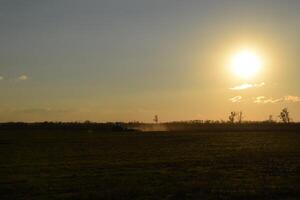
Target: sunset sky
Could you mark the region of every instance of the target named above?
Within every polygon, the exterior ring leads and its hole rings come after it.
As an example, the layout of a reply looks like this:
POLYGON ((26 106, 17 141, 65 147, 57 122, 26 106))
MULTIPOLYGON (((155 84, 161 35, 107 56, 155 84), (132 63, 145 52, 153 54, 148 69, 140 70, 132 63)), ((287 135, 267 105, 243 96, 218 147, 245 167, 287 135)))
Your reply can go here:
POLYGON ((227 120, 230 111, 244 111, 245 120, 266 120, 270 114, 276 119, 281 109, 287 106, 294 121, 300 121, 300 0, 120 0, 0 0, 0 121, 80 121, 89 120, 102 122, 111 121, 138 121, 151 122, 154 115, 158 114, 161 121, 185 120, 227 120), (258 67, 252 74, 253 67, 258 67))

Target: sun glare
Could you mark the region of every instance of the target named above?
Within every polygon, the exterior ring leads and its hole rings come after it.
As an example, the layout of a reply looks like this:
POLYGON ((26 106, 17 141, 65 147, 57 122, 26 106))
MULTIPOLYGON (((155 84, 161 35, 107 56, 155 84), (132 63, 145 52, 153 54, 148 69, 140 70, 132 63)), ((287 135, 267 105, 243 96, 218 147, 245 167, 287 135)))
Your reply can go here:
POLYGON ((233 56, 231 62, 231 66, 234 73, 236 75, 241 78, 246 79, 248 79, 252 77, 257 74, 260 70, 262 66, 262 62, 260 57, 255 53, 253 51, 247 50, 242 50, 233 56))

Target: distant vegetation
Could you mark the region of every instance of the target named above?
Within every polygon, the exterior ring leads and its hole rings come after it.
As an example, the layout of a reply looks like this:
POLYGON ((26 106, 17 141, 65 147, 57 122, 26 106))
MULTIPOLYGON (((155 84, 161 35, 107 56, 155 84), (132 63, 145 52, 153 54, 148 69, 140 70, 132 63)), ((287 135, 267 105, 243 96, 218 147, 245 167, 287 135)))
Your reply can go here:
POLYGON ((218 120, 198 120, 178 121, 159 123, 157 114, 154 118, 154 123, 132 122, 114 122, 100 123, 88 121, 82 122, 37 122, 33 123, 17 122, 0 123, 0 130, 67 130, 90 131, 191 131, 195 130, 200 131, 300 131, 300 123, 292 122, 288 108, 283 108, 279 115, 280 122, 273 120, 273 116, 271 114, 268 119, 264 121, 248 121, 244 120, 244 116, 242 111, 236 112, 232 112, 229 114, 228 121, 218 120))
POLYGON ((124 131, 128 131, 129 130, 126 125, 125 123, 114 122, 102 123, 98 123, 87 121, 82 123, 78 122, 37 122, 33 123, 15 122, 0 123, 0 130, 42 130, 40 129, 47 130, 69 130, 88 131, 124 131))
POLYGON ((263 122, 249 122, 245 121, 241 123, 234 123, 218 121, 210 121, 192 120, 190 121, 184 121, 161 123, 144 123, 138 122, 120 123, 122 122, 114 123, 96 123, 92 122, 86 123, 62 122, 53 122, 31 123, 16 122, 4 123, 0 123, 0 130, 20 130, 24 131, 29 130, 63 130, 76 131, 95 132, 99 131, 103 132, 142 131, 191 131, 195 130, 200 131, 300 131, 300 123, 281 123, 265 121, 263 122))

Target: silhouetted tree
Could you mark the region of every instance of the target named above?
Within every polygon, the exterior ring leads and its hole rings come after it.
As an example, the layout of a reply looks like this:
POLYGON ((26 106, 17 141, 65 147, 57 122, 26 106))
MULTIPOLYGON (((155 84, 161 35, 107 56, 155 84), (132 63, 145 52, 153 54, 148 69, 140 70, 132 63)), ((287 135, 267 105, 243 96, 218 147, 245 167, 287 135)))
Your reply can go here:
POLYGON ((236 119, 237 113, 235 112, 231 112, 229 117, 229 121, 230 123, 234 123, 235 121, 235 117, 236 119))
POLYGON ((286 108, 282 109, 282 110, 279 116, 279 117, 282 121, 284 123, 290 123, 291 119, 290 118, 290 114, 287 108, 286 108))
POLYGON ((273 121, 274 123, 273 116, 273 115, 269 115, 268 122, 272 123, 273 121))
POLYGON ((158 115, 155 115, 153 121, 156 123, 158 123, 158 115))

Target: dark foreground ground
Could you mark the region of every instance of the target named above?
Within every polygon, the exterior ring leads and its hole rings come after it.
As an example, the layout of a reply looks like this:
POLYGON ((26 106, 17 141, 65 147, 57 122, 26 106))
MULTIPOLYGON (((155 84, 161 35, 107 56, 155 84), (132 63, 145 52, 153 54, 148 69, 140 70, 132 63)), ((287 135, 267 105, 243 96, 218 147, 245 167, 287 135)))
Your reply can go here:
POLYGON ((20 132, 0 131, 0 199, 160 199, 300 199, 300 134, 289 132, 269 132, 213 133, 179 132, 143 133, 127 132, 115 133, 61 132, 37 131, 29 133, 20 132))

